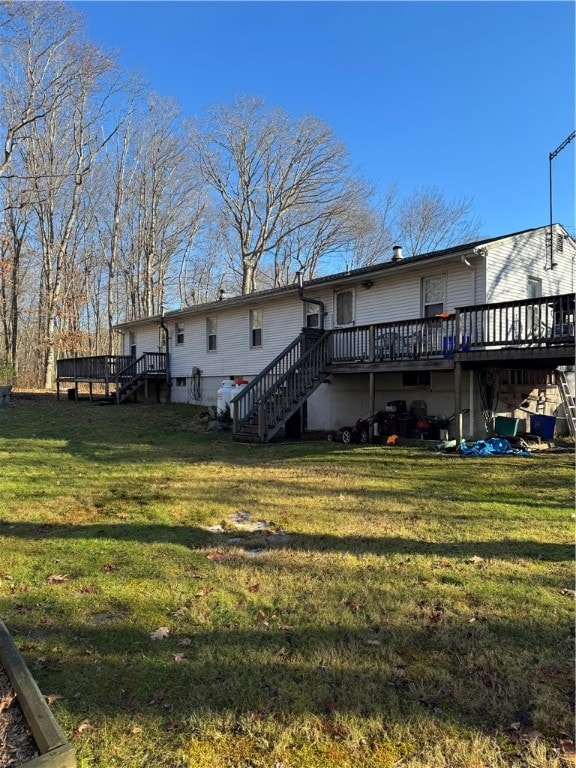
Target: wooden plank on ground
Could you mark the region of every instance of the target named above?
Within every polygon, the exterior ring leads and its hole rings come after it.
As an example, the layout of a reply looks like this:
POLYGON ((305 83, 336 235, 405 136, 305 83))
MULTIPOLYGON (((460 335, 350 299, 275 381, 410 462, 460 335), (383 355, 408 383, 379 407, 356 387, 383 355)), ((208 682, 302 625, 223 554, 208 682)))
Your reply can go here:
POLYGON ((0 618, 0 663, 5 671, 18 698, 18 702, 23 712, 35 742, 41 755, 25 765, 35 768, 54 768, 58 767, 69 768, 75 766, 74 752, 70 744, 66 742, 63 734, 29 669, 14 643, 5 623, 0 618), (60 758, 65 762, 57 762, 60 758))

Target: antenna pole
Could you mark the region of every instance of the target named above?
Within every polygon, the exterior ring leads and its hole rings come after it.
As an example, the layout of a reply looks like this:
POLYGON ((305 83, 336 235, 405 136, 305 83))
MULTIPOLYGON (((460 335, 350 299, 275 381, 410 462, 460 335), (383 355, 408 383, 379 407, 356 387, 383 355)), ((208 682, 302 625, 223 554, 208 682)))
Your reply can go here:
POLYGON ((553 195, 552 172, 552 161, 576 136, 576 129, 553 151, 549 153, 549 243, 550 265, 550 269, 553 269, 554 265, 553 258, 553 195))

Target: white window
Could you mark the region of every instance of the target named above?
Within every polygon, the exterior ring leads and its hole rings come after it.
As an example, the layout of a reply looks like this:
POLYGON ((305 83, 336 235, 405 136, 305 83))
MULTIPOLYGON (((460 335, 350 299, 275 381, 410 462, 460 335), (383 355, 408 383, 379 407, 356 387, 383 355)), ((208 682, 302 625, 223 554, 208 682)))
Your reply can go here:
POLYGON ((445 275, 438 275, 424 278, 422 282, 422 308, 423 316, 427 318, 443 313, 445 309, 446 283, 446 279, 445 275))
POLYGON ((336 322, 337 326, 350 325, 354 322, 354 294, 350 289, 336 294, 335 300, 336 304, 336 322))
POLYGON ((527 286, 528 298, 532 299, 542 297, 542 283, 541 279, 532 277, 528 277, 528 282, 527 286))
POLYGON ((179 345, 184 344, 184 324, 179 322, 175 322, 175 328, 176 344, 179 345))
POLYGON ((310 328, 318 328, 320 325, 320 315, 319 311, 320 309, 319 305, 305 303, 305 327, 310 328))
POLYGON ((212 352, 217 351, 217 318, 213 317, 209 317, 206 321, 206 327, 207 349, 208 352, 212 352))
POLYGON ((250 346, 253 348, 262 347, 262 342, 263 318, 263 313, 262 309, 250 310, 250 346))
POLYGON ((134 357, 136 357, 136 350, 137 352, 136 343, 136 332, 130 332, 129 337, 129 343, 130 349, 129 354, 134 357))

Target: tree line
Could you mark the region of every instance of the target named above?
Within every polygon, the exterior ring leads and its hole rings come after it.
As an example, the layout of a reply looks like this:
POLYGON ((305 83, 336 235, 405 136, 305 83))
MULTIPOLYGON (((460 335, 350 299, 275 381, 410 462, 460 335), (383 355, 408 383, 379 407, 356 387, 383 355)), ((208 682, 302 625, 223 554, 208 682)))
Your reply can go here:
POLYGON ((114 57, 87 40, 81 13, 60 2, 0 2, 0 312, 1 360, 17 373, 20 384, 51 387, 58 356, 112 354, 116 351, 115 323, 172 308, 215 300, 221 288, 234 295, 293 283, 297 270, 309 277, 347 267, 366 265, 385 259, 395 241, 409 254, 428 251, 477 237, 480 226, 468 197, 450 201, 436 188, 422 188, 403 198, 393 184, 381 193, 353 169, 347 148, 327 124, 313 115, 293 117, 253 96, 237 97, 232 103, 212 105, 200 120, 188 120, 175 101, 150 91, 138 76, 122 71, 114 57))

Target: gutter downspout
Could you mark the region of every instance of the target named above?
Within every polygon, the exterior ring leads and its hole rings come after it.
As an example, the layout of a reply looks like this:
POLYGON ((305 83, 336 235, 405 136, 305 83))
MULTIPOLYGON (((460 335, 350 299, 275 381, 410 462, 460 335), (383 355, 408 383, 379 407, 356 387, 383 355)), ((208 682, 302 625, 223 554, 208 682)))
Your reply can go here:
POLYGON ((319 317, 320 325, 320 330, 324 330, 325 304, 320 300, 304 297, 304 291, 303 272, 299 270, 296 274, 298 285, 298 296, 301 301, 305 303, 311 303, 320 306, 320 319, 319 317))
POLYGON ((168 328, 165 323, 164 318, 163 312, 161 316, 160 326, 163 331, 165 335, 166 359, 166 374, 167 396, 167 403, 171 403, 171 384, 170 363, 169 340, 169 332, 168 328))

